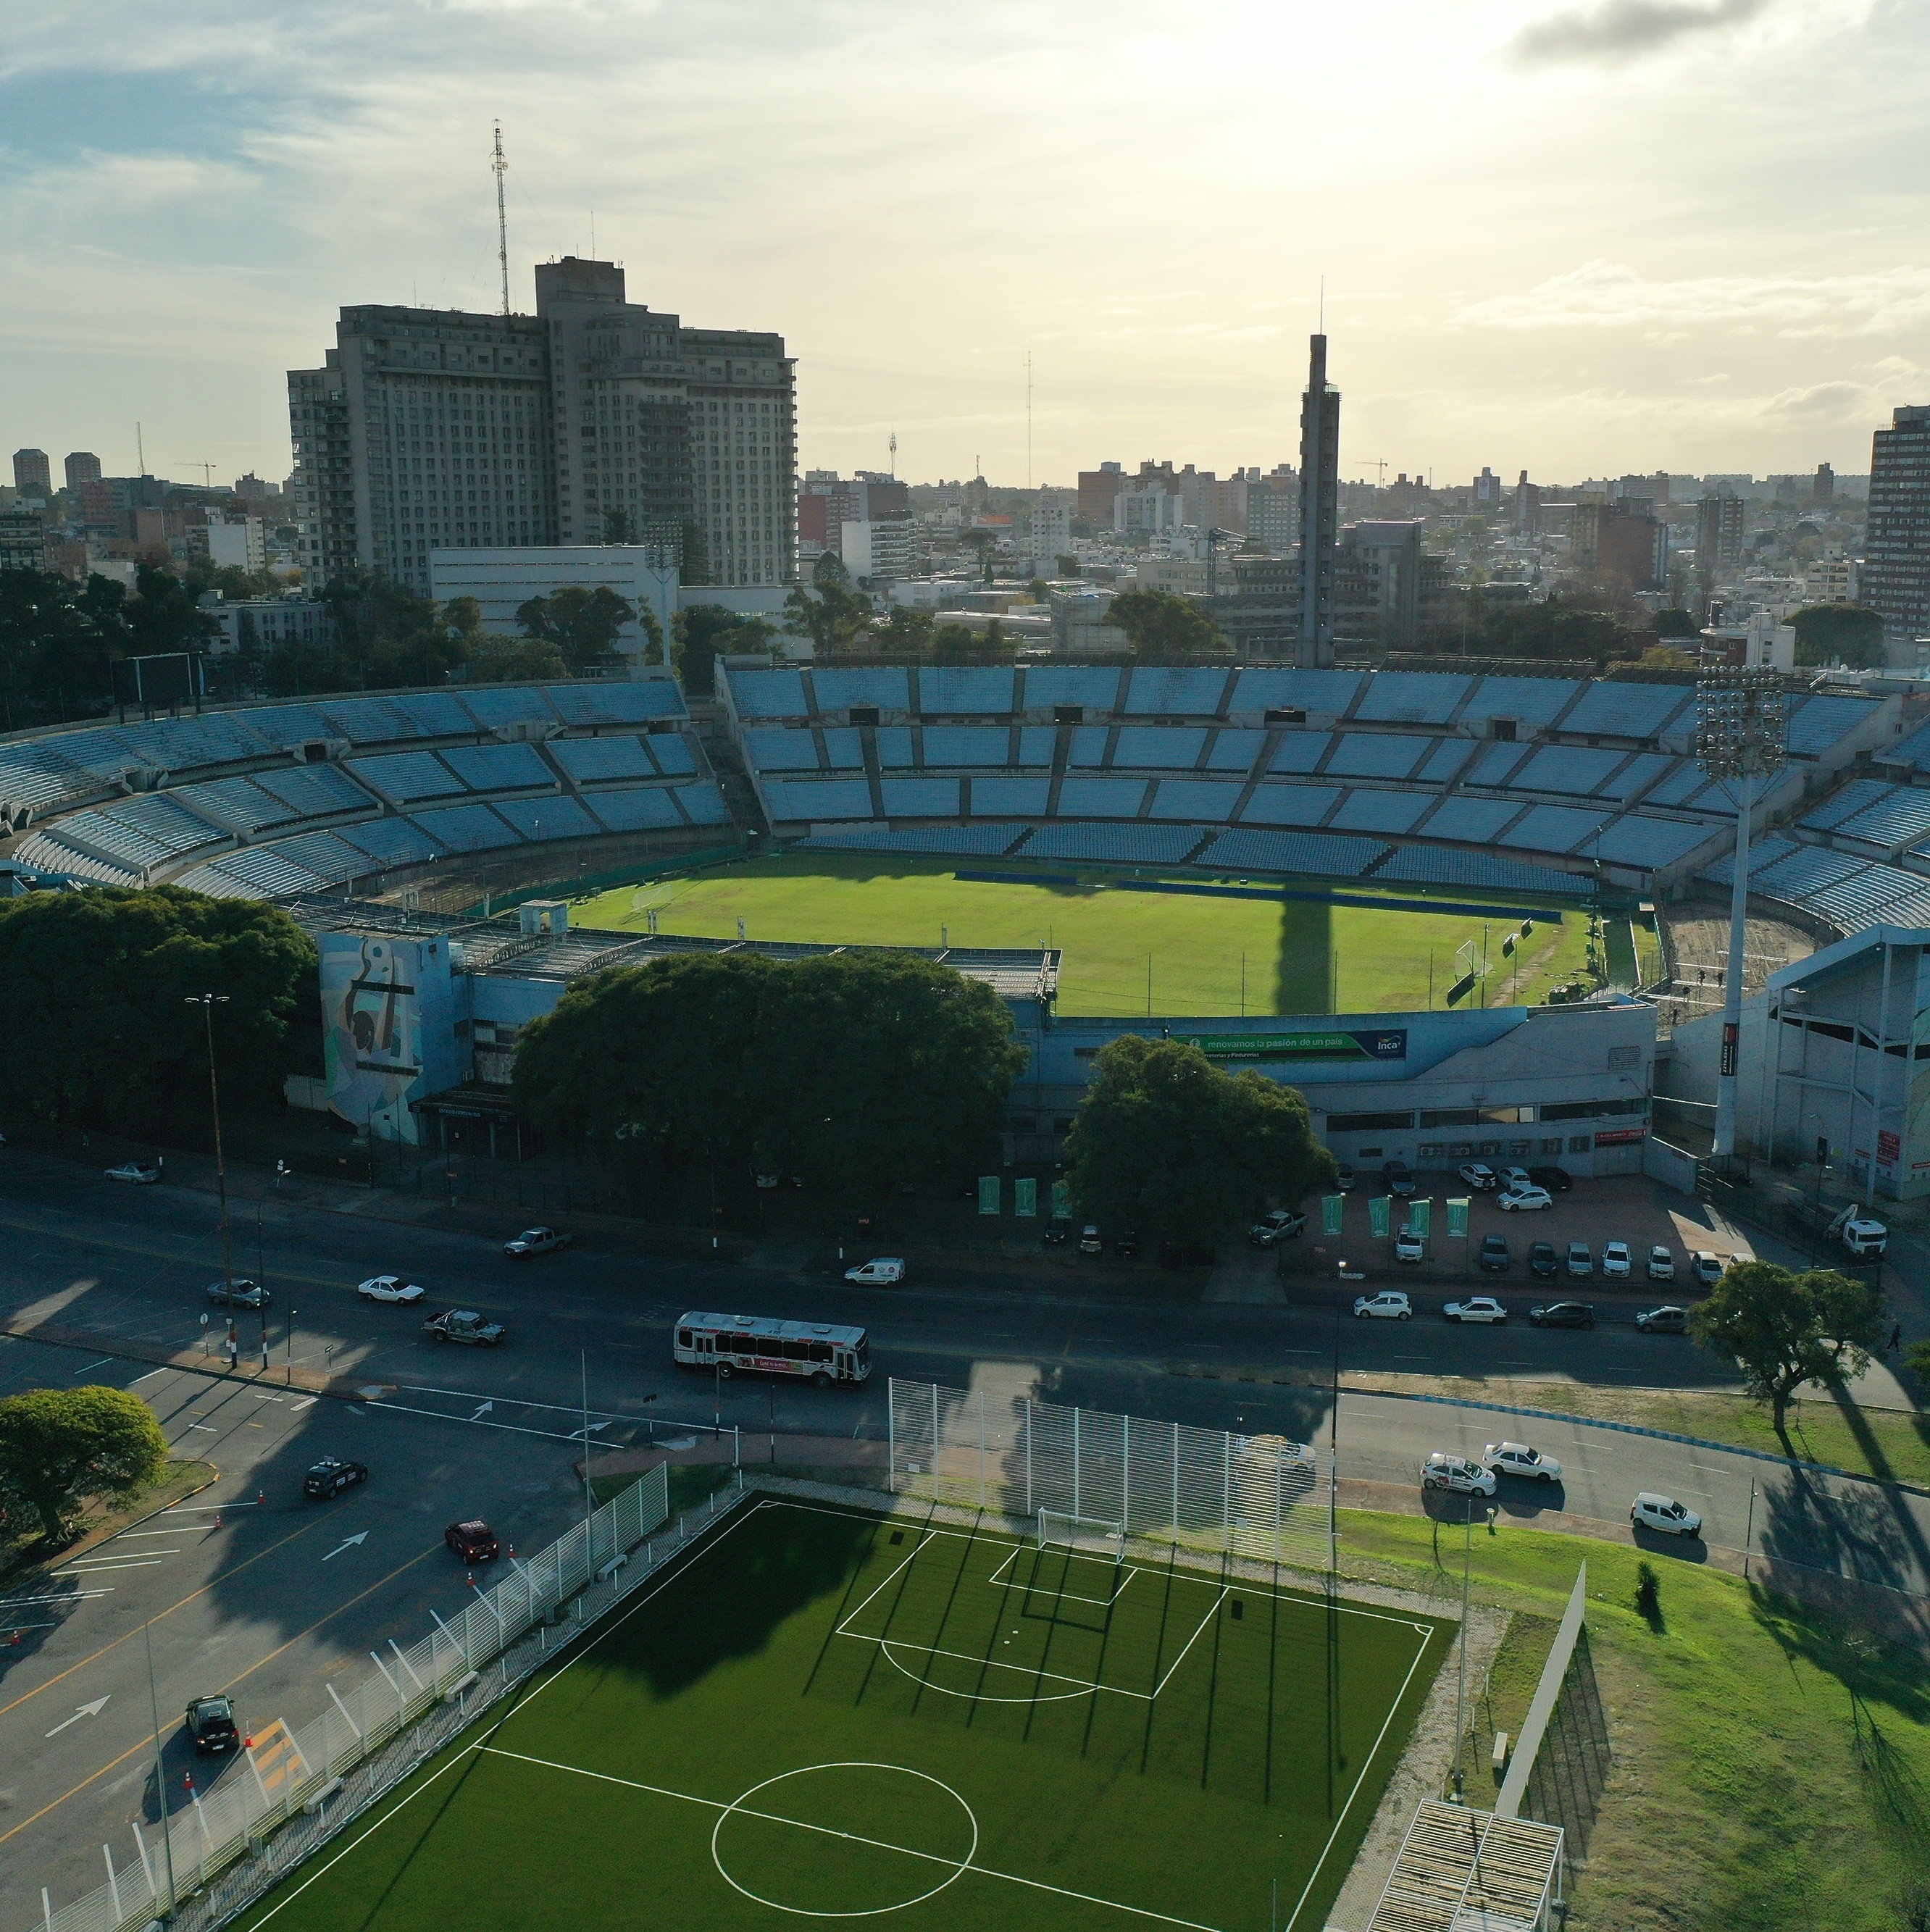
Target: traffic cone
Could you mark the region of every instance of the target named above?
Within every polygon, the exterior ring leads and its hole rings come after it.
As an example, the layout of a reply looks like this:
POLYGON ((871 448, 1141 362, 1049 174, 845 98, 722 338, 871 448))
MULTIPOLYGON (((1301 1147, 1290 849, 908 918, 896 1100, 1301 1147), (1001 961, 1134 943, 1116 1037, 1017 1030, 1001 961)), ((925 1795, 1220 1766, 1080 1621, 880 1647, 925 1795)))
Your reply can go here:
POLYGON ((257 1506, 265 1506, 266 1499, 265 1490, 258 1490, 257 1501, 257 1506))
POLYGON ((470 1587, 475 1588, 475 1580, 472 1572, 466 1573, 466 1581, 470 1587))
POLYGON ((216 1512, 214 1526, 218 1529, 224 1527, 221 1511, 218 1509, 216 1512))

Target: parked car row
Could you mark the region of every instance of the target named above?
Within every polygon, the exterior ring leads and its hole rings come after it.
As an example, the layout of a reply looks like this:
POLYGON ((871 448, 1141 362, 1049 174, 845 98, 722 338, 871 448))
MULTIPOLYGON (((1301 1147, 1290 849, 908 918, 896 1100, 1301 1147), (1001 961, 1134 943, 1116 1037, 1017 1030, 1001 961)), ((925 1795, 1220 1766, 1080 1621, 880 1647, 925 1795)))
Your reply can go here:
MULTIPOLYGON (((1576 1239, 1568 1243, 1564 1254, 1551 1241, 1538 1240, 1530 1245, 1526 1259, 1530 1275, 1550 1279, 1563 1274, 1573 1278, 1592 1278, 1597 1272, 1597 1263, 1590 1244, 1576 1239)), ((1511 1269, 1512 1254, 1507 1237, 1493 1232, 1483 1237, 1475 1256, 1476 1264, 1483 1272, 1505 1274, 1511 1269)), ((1598 1270, 1604 1280, 1628 1280, 1633 1277, 1635 1258, 1628 1243, 1611 1240, 1603 1245, 1598 1270)), ((1691 1276, 1701 1286, 1712 1286, 1719 1280, 1730 1258, 1708 1250, 1697 1250, 1688 1255, 1687 1264, 1691 1276)), ((1676 1262, 1670 1248, 1658 1243, 1649 1247, 1643 1268, 1648 1280, 1671 1282, 1676 1279, 1676 1262)), ((1409 1225, 1403 1222, 1395 1233, 1394 1252, 1397 1262, 1417 1264, 1424 1260, 1425 1244, 1409 1225)))
MULTIPOLYGON (((1444 1303, 1441 1313, 1449 1322, 1498 1326, 1511 1318, 1508 1306, 1492 1296, 1472 1295, 1444 1303)), ((1527 1318, 1532 1325, 1553 1328, 1592 1328, 1597 1323, 1594 1304, 1563 1300, 1535 1306, 1528 1311, 1527 1318)), ((1415 1310, 1405 1291, 1388 1289, 1355 1298, 1352 1311, 1356 1319, 1411 1320, 1415 1310)), ((1646 1332, 1680 1334, 1687 1330, 1687 1310, 1676 1304, 1665 1304, 1635 1313, 1634 1325, 1646 1332)))
MULTIPOLYGON (((1553 1485, 1562 1480, 1562 1464, 1524 1443, 1504 1442, 1486 1444, 1478 1459, 1441 1450, 1429 1454, 1420 1478, 1424 1489, 1487 1498, 1497 1495, 1500 1477, 1507 1476, 1553 1485)), ((1676 1499, 1657 1492, 1637 1492, 1630 1507, 1630 1520, 1634 1526, 1682 1537, 1699 1536, 1702 1528, 1702 1517, 1676 1499)))

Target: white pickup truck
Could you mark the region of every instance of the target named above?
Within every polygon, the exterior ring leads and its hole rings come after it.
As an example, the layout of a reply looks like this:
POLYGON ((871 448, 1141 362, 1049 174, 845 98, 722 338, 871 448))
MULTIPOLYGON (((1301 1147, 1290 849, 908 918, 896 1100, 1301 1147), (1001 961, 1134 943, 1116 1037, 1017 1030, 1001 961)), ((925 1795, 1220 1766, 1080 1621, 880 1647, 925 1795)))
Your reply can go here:
POLYGON ((571 1244, 573 1237, 548 1227, 539 1226, 527 1229, 504 1245, 503 1253, 510 1258, 524 1258, 557 1251, 571 1244))

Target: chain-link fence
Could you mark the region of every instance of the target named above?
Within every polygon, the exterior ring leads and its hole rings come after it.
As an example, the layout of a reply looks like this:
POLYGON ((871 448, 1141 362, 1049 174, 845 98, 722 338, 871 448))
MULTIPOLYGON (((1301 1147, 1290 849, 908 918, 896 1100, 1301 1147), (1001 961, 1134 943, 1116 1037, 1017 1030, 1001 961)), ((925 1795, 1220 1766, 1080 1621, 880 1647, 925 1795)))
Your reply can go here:
POLYGON ((1058 1533, 1178 1543, 1323 1574, 1334 1568, 1334 1496, 1331 1459, 1277 1435, 1244 1435, 893 1378, 890 1386, 890 1470, 893 1491, 1037 1521, 1043 1512, 1058 1533))

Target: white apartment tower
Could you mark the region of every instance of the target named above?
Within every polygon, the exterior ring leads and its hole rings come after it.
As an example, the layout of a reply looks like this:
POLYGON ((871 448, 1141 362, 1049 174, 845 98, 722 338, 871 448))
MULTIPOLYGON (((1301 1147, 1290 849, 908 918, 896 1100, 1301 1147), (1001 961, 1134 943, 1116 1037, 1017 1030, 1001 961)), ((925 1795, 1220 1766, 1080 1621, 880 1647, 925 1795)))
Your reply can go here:
POLYGON ((356 566, 383 573, 427 596, 431 552, 451 548, 641 543, 678 558, 686 580, 733 586, 788 583, 796 574, 794 366, 776 334, 693 329, 626 299, 623 270, 613 264, 568 257, 536 268, 537 314, 533 318, 377 307, 344 309, 323 368, 289 374, 298 520, 311 584, 356 566))

